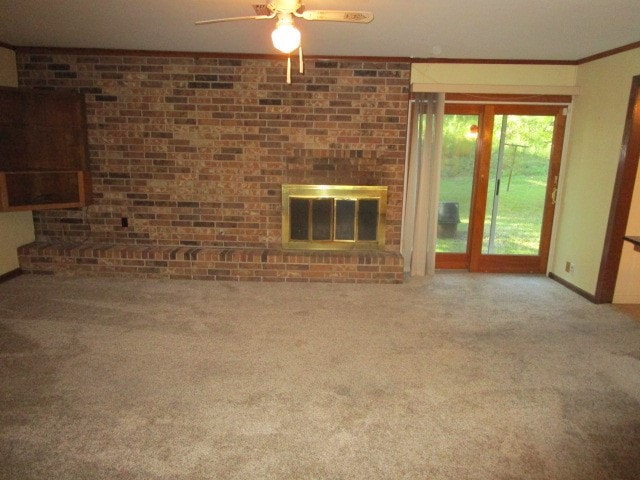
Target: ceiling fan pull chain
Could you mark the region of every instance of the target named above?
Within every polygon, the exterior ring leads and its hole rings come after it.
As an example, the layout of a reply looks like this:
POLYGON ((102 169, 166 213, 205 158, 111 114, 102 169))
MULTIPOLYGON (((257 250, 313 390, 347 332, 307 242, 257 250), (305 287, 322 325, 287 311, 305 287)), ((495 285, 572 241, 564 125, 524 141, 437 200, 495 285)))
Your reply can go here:
POLYGON ((299 71, 301 75, 302 73, 303 75, 304 71, 303 54, 301 44, 299 47, 299 71))
POLYGON ((291 59, 289 55, 287 58, 287 84, 291 84, 291 59))

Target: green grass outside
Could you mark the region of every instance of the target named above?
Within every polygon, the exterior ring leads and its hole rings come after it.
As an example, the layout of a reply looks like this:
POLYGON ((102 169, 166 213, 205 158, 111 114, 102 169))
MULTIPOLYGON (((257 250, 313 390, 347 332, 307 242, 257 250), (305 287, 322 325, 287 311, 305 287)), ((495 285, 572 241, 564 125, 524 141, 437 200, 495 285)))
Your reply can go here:
MULTIPOLYGON (((540 234, 547 180, 550 148, 553 129, 553 117, 511 115, 508 119, 496 229, 493 252, 488 252, 488 245, 501 125, 503 117, 498 114, 495 119, 488 191, 489 196, 484 225, 482 253, 525 255, 538 255, 540 234)), ((443 133, 443 162, 440 183, 440 202, 459 202, 460 219, 455 238, 438 238, 437 248, 439 252, 466 252, 472 182, 475 157, 475 141, 467 137, 466 132, 479 120, 473 115, 446 115, 443 133)))
MULTIPOLYGON (((504 171, 502 180, 493 254, 537 255, 538 251, 547 177, 546 160, 529 163, 529 168, 514 171, 507 191, 508 173, 504 171), (543 168, 536 168, 532 164, 539 164, 543 168)), ((470 205, 469 206, 472 179, 470 175, 440 178, 440 201, 459 201, 460 221, 455 238, 439 238, 437 244, 437 252, 466 252, 470 205)), ((487 206, 483 239, 483 253, 487 253, 492 203, 491 197, 487 206)), ((495 187, 495 179, 493 175, 489 183, 489 192, 493 192, 495 187)))

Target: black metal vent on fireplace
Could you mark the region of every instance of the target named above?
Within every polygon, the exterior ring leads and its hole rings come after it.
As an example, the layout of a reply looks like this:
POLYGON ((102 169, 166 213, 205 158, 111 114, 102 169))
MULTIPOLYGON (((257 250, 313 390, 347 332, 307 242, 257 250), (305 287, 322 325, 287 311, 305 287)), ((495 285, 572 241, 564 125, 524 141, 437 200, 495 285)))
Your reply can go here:
POLYGON ((291 239, 299 241, 376 241, 379 204, 379 199, 349 199, 321 198, 317 199, 290 197, 290 211, 291 239))
POLYGON ((288 248, 325 249, 379 249, 384 247, 386 200, 387 188, 383 187, 300 185, 284 185, 283 190, 283 247, 288 248))

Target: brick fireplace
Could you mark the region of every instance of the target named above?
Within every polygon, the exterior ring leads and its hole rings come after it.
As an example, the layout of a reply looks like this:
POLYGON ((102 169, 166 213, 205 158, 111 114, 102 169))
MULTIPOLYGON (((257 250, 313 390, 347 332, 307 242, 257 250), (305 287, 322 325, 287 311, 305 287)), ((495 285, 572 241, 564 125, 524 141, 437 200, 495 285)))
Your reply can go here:
POLYGON ((34 212, 36 243, 20 249, 21 266, 25 271, 73 274, 79 273, 235 280, 265 280, 398 282, 402 280, 402 259, 399 252, 410 67, 409 62, 380 59, 307 59, 305 75, 294 75, 291 86, 283 82, 285 63, 279 58, 251 58, 208 55, 47 49, 18 49, 17 56, 20 86, 49 89, 72 88, 85 93, 91 170, 94 188, 94 204, 84 209, 34 212), (379 185, 387 188, 386 219, 383 249, 367 252, 283 251, 281 189, 282 184, 379 185))

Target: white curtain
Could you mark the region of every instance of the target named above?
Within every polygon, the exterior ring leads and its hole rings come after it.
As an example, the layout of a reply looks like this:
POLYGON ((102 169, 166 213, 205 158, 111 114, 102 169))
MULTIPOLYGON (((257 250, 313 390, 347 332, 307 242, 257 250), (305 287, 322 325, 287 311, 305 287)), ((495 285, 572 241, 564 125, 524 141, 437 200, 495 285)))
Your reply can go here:
POLYGON ((405 170, 405 195, 403 207, 403 223, 401 252, 404 258, 406 272, 414 277, 435 274, 435 249, 437 233, 438 201, 438 188, 442 155, 442 130, 444 114, 444 93, 421 93, 416 95, 411 105, 408 152, 405 170))

